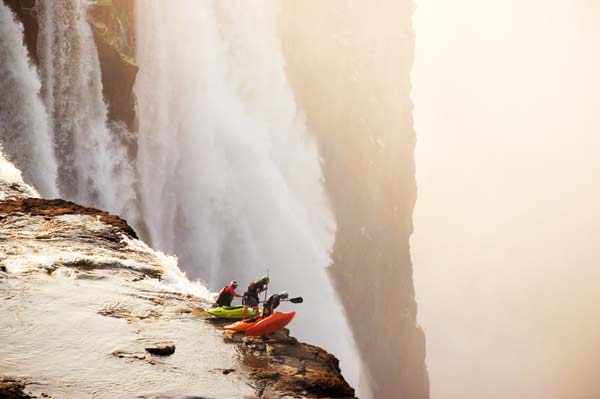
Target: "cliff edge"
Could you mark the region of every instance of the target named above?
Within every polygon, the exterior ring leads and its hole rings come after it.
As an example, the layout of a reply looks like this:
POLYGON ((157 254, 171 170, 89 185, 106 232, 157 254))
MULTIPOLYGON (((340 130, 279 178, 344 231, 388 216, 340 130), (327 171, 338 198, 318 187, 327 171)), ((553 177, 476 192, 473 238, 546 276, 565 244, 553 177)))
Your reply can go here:
POLYGON ((261 339, 225 333, 219 321, 211 318, 203 309, 209 306, 207 289, 199 283, 191 283, 178 268, 177 259, 153 250, 137 239, 134 231, 123 219, 96 209, 83 207, 67 201, 40 199, 33 188, 23 183, 17 170, 0 156, 0 297, 4 298, 0 321, 3 344, 0 349, 0 398, 42 397, 47 398, 81 397, 114 398, 130 397, 159 398, 207 397, 216 398, 354 398, 354 391, 342 377, 336 358, 320 348, 299 342, 284 329, 261 339))

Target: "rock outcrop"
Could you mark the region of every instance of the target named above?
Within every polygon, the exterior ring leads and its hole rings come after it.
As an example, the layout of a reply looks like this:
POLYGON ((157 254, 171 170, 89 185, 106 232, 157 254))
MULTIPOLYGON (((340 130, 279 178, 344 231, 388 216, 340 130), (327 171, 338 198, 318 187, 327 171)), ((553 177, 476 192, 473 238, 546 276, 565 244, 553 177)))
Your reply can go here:
POLYGON ((134 60, 135 39, 134 32, 134 0, 102 0, 91 4, 88 10, 88 16, 94 35, 101 67, 104 96, 109 108, 109 117, 112 121, 125 123, 129 131, 134 131, 136 119, 133 86, 139 69, 134 60))
POLYGON ((328 398, 354 398, 354 392, 341 375, 337 359, 320 348, 298 342, 285 331, 274 333, 264 339, 225 335, 219 322, 202 310, 210 305, 204 298, 208 292, 203 286, 189 282, 177 267, 176 259, 154 251, 135 238, 136 234, 123 219, 105 212, 61 200, 48 200, 28 197, 37 195, 34 189, 24 184, 18 173, 0 156, 0 198, 9 198, 0 201, 0 298, 4 298, 0 321, 3 343, 0 347, 0 375, 12 377, 0 381, 0 398, 55 397, 95 397, 99 398, 144 397, 328 398))
MULTIPOLYGON (((132 238, 138 238, 134 230, 122 218, 94 208, 84 207, 69 201, 58 199, 49 200, 36 198, 14 198, 15 194, 12 197, 0 202, 0 218, 6 218, 16 214, 20 215, 25 214, 32 216, 42 216, 47 219, 64 215, 83 215, 92 217, 97 219, 106 225, 112 226, 122 233, 132 238)), ((14 183, 8 187, 11 191, 23 195, 28 194, 21 191, 23 186, 14 183)), ((108 239, 115 241, 121 240, 114 237, 105 237, 108 239)), ((2 183, 0 180, 0 190, 2 183)))
POLYGON ((255 381, 256 393, 258 397, 270 398, 282 393, 293 397, 299 393, 304 397, 351 398, 355 397, 354 389, 342 378, 338 360, 332 355, 318 347, 299 342, 293 337, 289 336, 289 329, 283 329, 264 337, 245 337, 243 333, 226 331, 226 342, 237 342, 245 366, 250 370, 249 376, 255 381))
POLYGON ((25 393, 25 383, 21 381, 10 378, 4 378, 0 377, 0 399, 27 399, 31 397, 25 393))

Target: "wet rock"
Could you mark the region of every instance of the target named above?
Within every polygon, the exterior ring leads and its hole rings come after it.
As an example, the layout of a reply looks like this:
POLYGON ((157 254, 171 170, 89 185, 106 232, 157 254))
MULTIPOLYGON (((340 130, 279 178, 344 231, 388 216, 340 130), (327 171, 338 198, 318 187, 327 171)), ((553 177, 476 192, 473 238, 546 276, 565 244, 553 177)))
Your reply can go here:
POLYGON ((288 394, 293 397, 306 396, 313 398, 354 398, 355 393, 353 388, 346 382, 341 373, 338 359, 321 348, 311 345, 299 342, 293 337, 289 337, 289 330, 283 329, 263 337, 246 337, 242 334, 232 334, 226 333, 224 341, 236 343, 243 358, 244 365, 250 369, 249 376, 256 381, 256 393, 258 397, 283 397, 288 394))
POLYGON ((162 343, 157 343, 150 346, 145 347, 145 350, 150 353, 155 355, 164 356, 168 356, 174 353, 176 348, 175 344, 168 342, 164 342, 162 343))
POLYGON ((143 353, 139 353, 116 350, 111 354, 116 357, 121 358, 133 359, 142 360, 146 359, 146 357, 143 353))
MULTIPOLYGON (((49 200, 34 198, 24 198, 26 199, 8 200, 0 202, 0 215, 4 217, 19 213, 24 213, 34 216, 55 217, 65 215, 86 215, 98 218, 102 222, 116 228, 121 232, 132 238, 137 238, 135 231, 129 226, 125 220, 119 217, 97 209, 81 206, 69 201, 59 199, 49 200)), ((115 237, 109 236, 103 238, 110 239, 120 241, 120 237, 116 234, 115 237)))
MULTIPOLYGON (((105 99, 107 101, 110 121, 124 123, 129 131, 135 130, 135 101, 133 86, 139 69, 134 60, 134 49, 135 43, 134 32, 135 28, 133 2, 129 0, 113 0, 109 2, 96 2, 91 4, 88 13, 89 22, 93 32, 99 58, 105 99)), ((132 154, 135 148, 131 148, 132 154)))
POLYGON ((10 378, 0 378, 0 399, 19 399, 32 398, 24 392, 25 385, 23 382, 10 378))

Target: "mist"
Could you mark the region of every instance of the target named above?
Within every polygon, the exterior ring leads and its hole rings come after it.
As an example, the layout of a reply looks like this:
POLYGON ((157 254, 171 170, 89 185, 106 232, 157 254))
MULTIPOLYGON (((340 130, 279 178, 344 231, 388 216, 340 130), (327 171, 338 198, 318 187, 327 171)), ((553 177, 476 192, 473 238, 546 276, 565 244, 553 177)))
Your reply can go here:
POLYGON ((291 0, 283 2, 281 27, 287 74, 294 90, 295 97, 306 114, 306 120, 319 145, 326 188, 337 223, 336 237, 332 255, 333 264, 329 271, 344 307, 365 366, 357 396, 364 399, 371 392, 373 398, 428 398, 428 378, 424 363, 425 347, 423 333, 417 324, 409 244, 416 191, 414 176, 414 157, 415 133, 413 129, 410 78, 414 52, 414 37, 411 20, 414 7, 413 0, 341 1, 324 2, 291 0))
POLYGON ((419 321, 425 331, 432 398, 520 398, 600 397, 600 385, 594 372, 600 367, 597 353, 600 317, 597 311, 600 251, 597 238, 600 231, 599 191, 597 185, 600 141, 598 55, 600 36, 596 22, 600 16, 600 4, 590 1, 508 1, 500 2, 461 0, 453 2, 420 0, 413 20, 416 36, 416 57, 412 74, 415 127, 417 133, 416 160, 418 196, 414 216, 415 231, 411 243, 419 321))

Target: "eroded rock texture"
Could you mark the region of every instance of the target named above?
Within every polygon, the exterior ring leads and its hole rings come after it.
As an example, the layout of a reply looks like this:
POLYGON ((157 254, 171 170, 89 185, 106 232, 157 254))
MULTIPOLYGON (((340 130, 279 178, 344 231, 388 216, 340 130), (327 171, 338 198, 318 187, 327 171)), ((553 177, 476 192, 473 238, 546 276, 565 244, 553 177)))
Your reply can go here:
POLYGON ((289 336, 289 330, 283 329, 264 337, 246 337, 241 333, 226 331, 226 341, 237 343, 245 366, 250 370, 249 375, 255 381, 256 393, 258 397, 265 398, 278 397, 283 394, 293 396, 300 394, 304 397, 333 398, 354 398, 355 391, 345 380, 341 374, 338 359, 319 347, 299 342, 293 337, 289 336))

